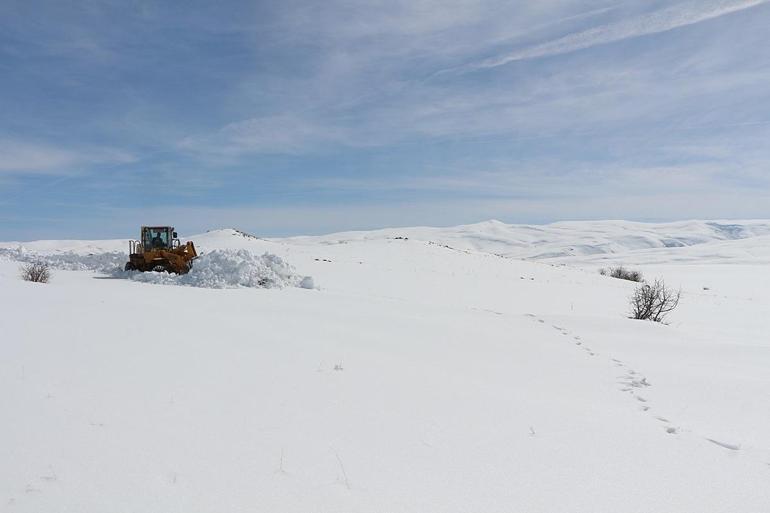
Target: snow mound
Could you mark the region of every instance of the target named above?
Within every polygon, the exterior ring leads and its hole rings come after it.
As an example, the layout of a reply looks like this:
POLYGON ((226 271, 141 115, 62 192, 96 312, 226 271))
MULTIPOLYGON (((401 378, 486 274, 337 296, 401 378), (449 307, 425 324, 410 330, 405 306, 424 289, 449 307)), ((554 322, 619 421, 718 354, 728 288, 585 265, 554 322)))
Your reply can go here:
POLYGON ((187 275, 176 275, 163 272, 127 272, 122 269, 128 259, 127 254, 119 252, 108 252, 83 255, 70 252, 45 255, 20 247, 16 248, 0 248, 0 256, 20 262, 43 262, 56 270, 95 271, 140 282, 222 289, 227 288, 273 288, 296 287, 311 289, 316 287, 312 277, 299 275, 289 263, 274 254, 266 253, 259 255, 244 249, 218 249, 204 254, 195 260, 192 270, 187 275))
POLYGON ((118 269, 122 269, 128 259, 127 254, 122 252, 110 252, 86 254, 86 255, 67 252, 45 255, 21 247, 15 248, 0 248, 0 256, 21 262, 36 262, 41 261, 47 263, 52 269, 82 271, 93 271, 111 273, 118 269))
POLYGON ((187 275, 175 275, 162 272, 118 272, 122 276, 126 276, 132 280, 150 283, 221 289, 226 288, 279 288, 288 287, 315 288, 312 277, 296 274, 294 268, 278 256, 267 253, 259 255, 243 249, 238 250, 214 250, 201 256, 195 260, 192 270, 187 275))

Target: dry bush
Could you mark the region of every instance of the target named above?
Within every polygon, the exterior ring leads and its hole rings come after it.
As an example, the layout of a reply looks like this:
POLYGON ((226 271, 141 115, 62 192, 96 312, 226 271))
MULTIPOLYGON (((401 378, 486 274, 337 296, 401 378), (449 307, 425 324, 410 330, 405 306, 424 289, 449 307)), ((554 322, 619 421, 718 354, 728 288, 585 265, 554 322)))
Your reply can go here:
POLYGON ((631 314, 632 319, 649 320, 656 322, 663 322, 667 314, 673 310, 678 306, 681 295, 681 290, 674 291, 665 286, 665 282, 661 279, 657 279, 651 284, 642 284, 636 288, 630 300, 631 314))
POLYGON ((49 265, 46 263, 38 260, 37 262, 33 262, 22 265, 20 269, 21 278, 26 281, 41 283, 48 283, 51 277, 51 273, 49 265))
POLYGON ((611 267, 607 269, 603 268, 599 270, 599 273, 604 276, 609 276, 614 278, 637 282, 643 282, 643 276, 640 271, 627 269, 621 265, 617 267, 611 267))

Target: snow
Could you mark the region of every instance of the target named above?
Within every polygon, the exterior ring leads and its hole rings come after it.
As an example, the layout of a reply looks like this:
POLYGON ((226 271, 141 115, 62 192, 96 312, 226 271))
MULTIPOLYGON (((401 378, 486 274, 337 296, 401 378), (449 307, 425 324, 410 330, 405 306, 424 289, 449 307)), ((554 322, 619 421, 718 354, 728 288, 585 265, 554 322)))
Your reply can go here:
MULTIPOLYGON (((197 258, 191 271, 184 275, 169 274, 164 272, 127 272, 123 270, 128 257, 127 253, 113 252, 79 254, 72 250, 51 252, 40 252, 30 251, 22 245, 14 249, 0 248, 0 256, 21 262, 46 262, 52 269, 67 270, 90 270, 109 274, 116 278, 123 278, 148 283, 213 288, 259 287, 266 288, 280 288, 288 286, 295 286, 305 288, 315 288, 313 277, 297 275, 291 265, 278 256, 267 253, 257 255, 246 249, 223 249, 213 250, 203 254, 197 258)), ((92 245, 89 250, 95 249, 92 245)))
POLYGON ((482 251, 506 256, 547 260, 557 258, 593 255, 618 254, 647 249, 693 246, 720 241, 731 240, 770 234, 770 221, 689 221, 655 224, 618 221, 563 222, 546 225, 510 225, 493 220, 475 224, 448 228, 436 228, 426 227, 387 229, 370 232, 347 232, 315 237, 296 237, 290 240, 299 243, 311 243, 334 244, 355 241, 401 237, 444 244, 460 249, 482 251))
POLYGON ((130 279, 148 283, 182 285, 209 288, 226 288, 247 287, 280 288, 287 286, 295 286, 314 289, 313 277, 297 275, 289 264, 279 257, 268 253, 257 255, 245 249, 239 250, 214 250, 202 255, 194 261, 193 269, 185 275, 174 275, 163 272, 129 272, 117 271, 112 274, 117 277, 126 276, 130 279))
POLYGON ((108 273, 123 268, 128 258, 127 253, 117 252, 102 252, 82 254, 73 251, 59 252, 41 252, 30 250, 25 246, 21 245, 14 248, 0 248, 0 256, 20 262, 32 262, 43 261, 54 269, 67 270, 88 270, 108 273))
MULTIPOLYGON (((267 253, 293 265, 291 277, 314 276, 321 289, 160 287, 86 270, 57 270, 48 285, 19 281, 18 262, 0 254, 0 308, 4 321, 0 352, 0 504, 9 511, 124 511, 439 512, 762 512, 770 502, 770 332, 767 222, 693 222, 653 225, 612 221, 527 227, 491 222, 454 228, 408 228, 285 239, 261 239, 228 229, 188 237, 204 253, 251 261, 267 253), (618 261, 684 290, 681 305, 664 325, 627 319, 627 300, 635 284, 598 275, 597 269, 618 261)), ((23 250, 52 255, 125 251, 114 241, 21 243, 23 250)), ((237 271, 214 258, 210 267, 237 271)), ((17 252, 19 242, 0 245, 17 252)))

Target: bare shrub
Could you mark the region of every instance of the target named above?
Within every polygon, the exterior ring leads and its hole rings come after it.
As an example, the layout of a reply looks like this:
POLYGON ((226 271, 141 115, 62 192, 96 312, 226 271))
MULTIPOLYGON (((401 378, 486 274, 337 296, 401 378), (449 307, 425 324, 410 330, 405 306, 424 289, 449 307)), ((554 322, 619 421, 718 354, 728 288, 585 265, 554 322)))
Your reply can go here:
POLYGON ((21 278, 26 281, 41 283, 48 283, 51 277, 51 273, 49 265, 46 263, 38 260, 37 262, 33 262, 22 265, 20 269, 21 278))
POLYGON ((663 322, 667 314, 674 310, 678 306, 681 295, 681 290, 674 291, 665 286, 665 282, 661 279, 657 279, 651 284, 642 284, 636 288, 630 300, 631 314, 632 319, 649 320, 656 322, 663 322))
POLYGON ((637 282, 644 282, 642 273, 640 271, 627 269, 621 265, 620 266, 600 269, 599 272, 602 276, 609 276, 614 278, 637 282))

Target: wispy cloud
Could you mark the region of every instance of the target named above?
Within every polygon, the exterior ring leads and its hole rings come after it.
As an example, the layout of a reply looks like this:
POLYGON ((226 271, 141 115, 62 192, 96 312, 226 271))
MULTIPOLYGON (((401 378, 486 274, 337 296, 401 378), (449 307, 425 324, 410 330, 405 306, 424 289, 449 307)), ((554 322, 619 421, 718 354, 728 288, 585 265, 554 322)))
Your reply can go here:
POLYGON ((16 140, 0 140, 0 173, 11 174, 69 174, 82 168, 95 165, 131 163, 137 159, 131 154, 121 150, 100 148, 82 149, 73 149, 16 140))
POLYGON ((518 49, 473 63, 445 71, 465 72, 498 67, 512 62, 563 54, 631 38, 664 32, 705 21, 767 3, 768 0, 696 0, 661 9, 625 20, 588 29, 536 45, 518 49))
POLYGON ((323 144, 344 142, 344 133, 333 126, 324 124, 309 117, 296 114, 282 114, 252 118, 228 124, 212 134, 197 136, 189 136, 180 141, 179 146, 181 150, 201 155, 213 155, 217 157, 234 157, 258 153, 286 154, 305 153, 323 144))
POLYGON ((201 229, 228 223, 282 233, 394 224, 457 223, 490 217, 532 221, 588 215, 603 217, 645 217, 660 212, 660 185, 685 200, 665 206, 672 217, 685 216, 684 207, 700 207, 703 217, 725 216, 741 202, 704 201, 705 197, 756 197, 757 212, 764 208, 770 128, 770 48, 766 43, 770 0, 422 0, 242 2, 223 9, 201 5, 181 12, 161 3, 90 2, 74 7, 60 3, 0 2, 0 112, 0 184, 7 192, 0 214, 24 216, 27 200, 50 219, 72 210, 59 204, 62 196, 84 206, 77 216, 89 217, 98 203, 129 208, 141 197, 146 204, 179 205, 179 211, 155 212, 158 217, 194 219, 201 229), (60 175, 64 178, 40 180, 40 175, 60 175), (442 68, 461 72, 435 75, 442 68), (147 181, 160 185, 149 192, 147 181))

